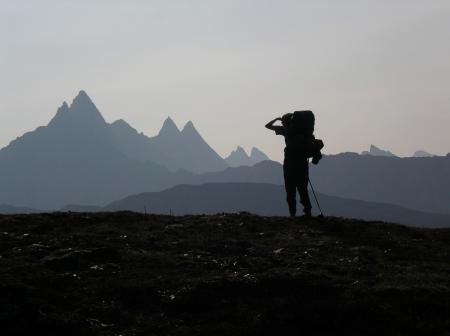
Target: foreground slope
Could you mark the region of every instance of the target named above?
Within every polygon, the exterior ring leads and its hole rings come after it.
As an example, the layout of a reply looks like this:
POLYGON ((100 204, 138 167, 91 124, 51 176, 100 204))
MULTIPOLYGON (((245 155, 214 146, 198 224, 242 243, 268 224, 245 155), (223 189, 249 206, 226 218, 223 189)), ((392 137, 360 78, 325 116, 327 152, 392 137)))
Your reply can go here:
POLYGON ((126 213, 104 214, 56 214, 0 216, 0 321, 3 335, 43 334, 50 335, 282 335, 290 334, 325 335, 335 334, 356 335, 444 335, 450 332, 448 313, 450 306, 450 230, 427 230, 380 223, 368 223, 331 218, 304 222, 283 217, 262 217, 245 214, 173 217, 126 213))

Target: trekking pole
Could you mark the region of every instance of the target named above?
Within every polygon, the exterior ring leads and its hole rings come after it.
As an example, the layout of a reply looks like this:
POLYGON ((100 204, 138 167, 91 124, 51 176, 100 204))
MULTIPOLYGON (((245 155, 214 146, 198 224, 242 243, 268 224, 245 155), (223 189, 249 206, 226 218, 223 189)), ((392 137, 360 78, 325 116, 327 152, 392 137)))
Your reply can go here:
POLYGON ((309 177, 308 176, 308 180, 316 202, 319 210, 320 212, 320 216, 318 217, 322 218, 324 217, 323 213, 315 193, 313 186, 309 177))

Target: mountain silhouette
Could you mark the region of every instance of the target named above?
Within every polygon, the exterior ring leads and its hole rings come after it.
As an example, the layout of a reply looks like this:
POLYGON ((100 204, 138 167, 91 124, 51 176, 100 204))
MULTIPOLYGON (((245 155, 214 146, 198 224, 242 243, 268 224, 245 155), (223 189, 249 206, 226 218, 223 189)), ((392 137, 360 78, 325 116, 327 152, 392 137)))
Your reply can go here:
POLYGON ((181 169, 197 173, 201 173, 213 171, 219 171, 225 169, 228 165, 207 143, 197 131, 192 122, 188 122, 181 132, 173 121, 169 116, 165 121, 158 135, 150 137, 138 132, 122 120, 117 121, 111 124, 115 138, 114 141, 116 146, 124 153, 130 157, 142 161, 152 161, 168 168, 173 171, 181 169))
POLYGON ((81 91, 70 106, 65 102, 47 126, 37 128, 14 141, 0 151, 0 203, 43 209, 52 209, 59 208, 67 204, 86 204, 101 205, 121 197, 140 191, 156 190, 176 184, 186 180, 186 173, 173 174, 165 167, 149 161, 141 162, 125 155, 115 145, 113 132, 85 92, 81 91))
POLYGON ((241 146, 238 146, 235 150, 231 152, 229 156, 225 159, 229 166, 231 167, 248 166, 252 166, 254 163, 241 146))
POLYGON ((270 158, 263 152, 257 148, 255 147, 253 147, 251 151, 250 157, 251 159, 254 163, 258 163, 263 161, 270 160, 270 158))
POLYGON ((379 148, 374 145, 371 145, 369 151, 364 151, 360 154, 364 155, 381 156, 392 157, 397 156, 392 153, 392 152, 385 150, 379 148))
POLYGON ((413 154, 413 157, 431 157, 434 155, 430 153, 422 150, 419 150, 417 151, 413 154))
POLYGON ((235 150, 231 152, 229 156, 225 159, 227 163, 230 167, 248 166, 252 166, 258 163, 266 160, 270 160, 267 155, 260 150, 255 147, 252 148, 250 156, 248 155, 244 149, 240 145, 235 150))
MULTIPOLYGON (((281 185, 254 183, 210 183, 199 185, 180 185, 170 189, 159 192, 146 193, 130 196, 124 199, 112 203, 102 210, 114 211, 127 210, 138 212, 146 211, 158 214, 174 214, 178 215, 193 214, 209 214, 237 212, 247 211, 256 214, 268 216, 285 216, 287 212, 287 206, 284 197, 284 189, 281 185)), ((317 195, 323 208, 327 215, 368 220, 380 220, 414 226, 431 227, 450 227, 450 215, 425 213, 389 204, 367 202, 330 196, 319 193, 317 195)))

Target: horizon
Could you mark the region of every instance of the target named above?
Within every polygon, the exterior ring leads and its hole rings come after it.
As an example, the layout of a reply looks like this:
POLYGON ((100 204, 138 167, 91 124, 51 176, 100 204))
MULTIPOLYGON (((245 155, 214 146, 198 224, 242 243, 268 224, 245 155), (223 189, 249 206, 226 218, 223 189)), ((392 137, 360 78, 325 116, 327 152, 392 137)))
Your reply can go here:
POLYGON ((448 92, 450 85, 449 45, 450 19, 450 3, 436 0, 431 4, 420 1, 370 2, 347 1, 334 4, 328 1, 232 1, 206 4, 200 1, 184 2, 97 2, 79 1, 75 3, 47 0, 37 3, 1 1, 0 25, 5 48, 0 61, 3 72, 0 82, 0 109, 3 118, 0 127, 0 149, 14 139, 45 124, 52 118, 63 101, 72 99, 80 89, 86 90, 107 122, 123 119, 133 127, 149 136, 156 134, 168 115, 179 126, 191 120, 208 143, 224 158, 240 145, 247 151, 256 146, 274 160, 282 161, 284 141, 265 129, 264 125, 273 118, 295 110, 310 109, 317 115, 316 136, 325 142, 324 153, 363 152, 372 144, 401 156, 410 156, 419 149, 438 155, 446 155, 449 151, 450 135, 447 130, 450 119, 448 92))

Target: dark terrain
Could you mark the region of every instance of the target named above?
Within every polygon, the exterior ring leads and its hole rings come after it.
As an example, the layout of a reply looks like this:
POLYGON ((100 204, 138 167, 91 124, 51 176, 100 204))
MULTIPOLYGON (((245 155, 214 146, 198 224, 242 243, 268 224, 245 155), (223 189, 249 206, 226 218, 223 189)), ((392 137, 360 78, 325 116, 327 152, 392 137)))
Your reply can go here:
POLYGON ((244 213, 207 216, 159 216, 121 212, 123 213, 85 214, 65 213, 0 216, 0 331, 2 335, 306 335, 450 335, 450 229, 418 229, 377 222, 367 222, 330 218, 304 221, 280 217, 260 217, 244 213))

